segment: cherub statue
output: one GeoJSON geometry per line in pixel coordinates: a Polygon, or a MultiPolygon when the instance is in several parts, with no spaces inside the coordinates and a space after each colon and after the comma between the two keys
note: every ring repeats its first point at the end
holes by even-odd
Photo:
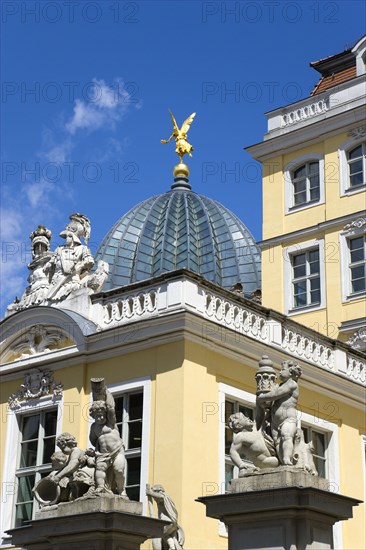
{"type": "Polygon", "coordinates": [[[291,361],[284,361],[279,375],[282,383],[269,392],[259,394],[257,397],[257,403],[259,406],[263,403],[271,401],[271,432],[275,443],[278,456],[281,464],[286,465],[293,465],[294,445],[298,427],[297,415],[298,415],[296,407],[298,402],[299,392],[297,381],[303,372],[300,367],[291,361]]]}
{"type": "Polygon", "coordinates": [[[116,423],[116,419],[114,399],[111,393],[105,388],[106,400],[97,400],[93,402],[90,408],[90,414],[94,420],[90,430],[90,441],[95,447],[95,451],[88,452],[95,455],[95,494],[109,493],[110,494],[116,493],[123,498],[128,499],[125,489],[125,477],[126,461],[124,451],[124,446],[116,423]]]}
{"type": "Polygon", "coordinates": [[[78,448],[76,438],[68,432],[64,432],[57,437],[56,443],[60,450],[53,453],[51,460],[53,469],[47,477],[40,480],[33,489],[34,494],[37,500],[43,505],[47,504],[47,500],[52,500],[56,503],[74,500],[86,494],[90,488],[94,486],[94,460],[86,455],[85,452],[78,448]],[[59,488],[58,497],[55,492],[55,499],[49,497],[53,494],[55,484],[59,488]],[[53,491],[50,487],[50,481],[53,486],[53,491]]]}
{"type": "Polygon", "coordinates": [[[228,425],[233,431],[233,438],[230,450],[230,456],[233,462],[239,469],[239,477],[243,476],[246,472],[260,469],[277,467],[279,463],[274,450],[271,446],[271,441],[265,439],[266,435],[257,430],[253,421],[242,413],[238,412],[230,416],[228,425]],[[254,466],[252,466],[242,460],[239,452],[243,452],[248,459],[252,462],[254,466]]]}
{"type": "Polygon", "coordinates": [[[162,485],[155,485],[151,487],[148,483],[146,486],[146,494],[148,499],[151,518],[153,515],[153,498],[157,505],[158,517],[159,519],[171,522],[171,524],[165,527],[163,537],[160,539],[152,539],[153,550],[183,550],[183,546],[185,541],[185,537],[183,529],[178,525],[178,513],[174,503],[165,491],[162,485]]]}
{"type": "Polygon", "coordinates": [[[171,135],[168,140],[161,140],[161,143],[165,144],[170,142],[173,137],[176,143],[176,152],[180,159],[180,163],[182,163],[182,159],[185,154],[187,154],[192,157],[191,151],[194,150],[191,144],[188,143],[187,138],[187,134],[191,124],[196,114],[197,113],[193,113],[183,122],[181,129],[179,129],[173,114],[171,111],[169,111],[173,125],[173,131],[171,135]]]}

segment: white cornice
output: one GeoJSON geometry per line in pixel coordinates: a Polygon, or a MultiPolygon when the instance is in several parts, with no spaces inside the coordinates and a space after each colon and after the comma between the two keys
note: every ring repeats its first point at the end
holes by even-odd
{"type": "Polygon", "coordinates": [[[330,111],[318,116],[316,120],[306,126],[299,125],[290,132],[280,134],[257,144],[244,148],[254,159],[263,162],[281,154],[286,154],[297,150],[303,147],[318,143],[330,137],[340,133],[349,131],[356,126],[364,123],[365,115],[365,97],[358,100],[351,105],[343,105],[344,111],[330,111]]]}
{"type": "MultiPolygon", "coordinates": [[[[132,300],[130,292],[122,288],[112,296],[101,296],[90,310],[95,324],[99,326],[99,330],[83,337],[83,346],[77,349],[68,348],[38,355],[30,359],[16,360],[1,367],[0,371],[4,376],[13,375],[30,367],[47,364],[47,368],[57,369],[67,365],[92,362],[182,339],[192,332],[188,320],[196,319],[193,332],[204,342],[215,332],[221,336],[223,347],[228,341],[241,342],[239,348],[243,357],[250,355],[249,350],[253,349],[253,358],[264,351],[268,354],[278,353],[285,358],[293,357],[297,360],[311,364],[316,368],[327,372],[330,377],[342,377],[356,385],[364,385],[366,367],[362,355],[340,342],[331,339],[295,322],[284,315],[261,306],[249,300],[209,283],[185,270],[166,278],[152,302],[148,299],[156,289],[155,280],[145,287],[144,295],[132,300]],[[130,304],[128,309],[124,309],[126,302],[130,304]]],[[[41,310],[49,318],[49,308],[41,308],[37,320],[42,322],[41,310]]],[[[29,317],[30,312],[18,313],[17,322],[21,327],[22,315],[29,317]]]]}
{"type": "MultiPolygon", "coordinates": [[[[49,370],[53,371],[79,364],[85,365],[138,351],[149,349],[174,342],[191,341],[225,357],[239,361],[253,368],[253,376],[258,362],[258,358],[264,354],[269,355],[276,365],[294,356],[283,349],[236,332],[226,327],[219,327],[213,322],[187,311],[182,311],[157,320],[147,320],[139,322],[138,330],[131,331],[131,327],[126,327],[129,339],[124,339],[122,334],[118,335],[119,328],[108,330],[103,335],[102,342],[95,334],[89,343],[87,352],[80,353],[72,358],[60,357],[46,363],[49,370]]],[[[364,388],[339,372],[322,368],[305,360],[299,360],[303,370],[304,387],[308,387],[324,393],[329,396],[359,407],[364,406],[364,388]]],[[[12,364],[7,366],[6,372],[2,372],[1,381],[18,379],[21,373],[30,367],[12,364]]],[[[62,380],[62,374],[58,377],[62,380]]]]}
{"type": "Polygon", "coordinates": [[[257,245],[262,249],[271,246],[281,244],[285,242],[287,243],[294,240],[298,240],[298,237],[305,238],[316,234],[339,226],[343,227],[350,222],[363,217],[366,213],[366,211],[359,211],[361,212],[352,213],[347,215],[322,222],[318,224],[285,234],[260,241],[257,245]]]}

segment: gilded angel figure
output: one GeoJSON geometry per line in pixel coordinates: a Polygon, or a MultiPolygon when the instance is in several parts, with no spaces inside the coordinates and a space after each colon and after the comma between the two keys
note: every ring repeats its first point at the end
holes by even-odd
{"type": "Polygon", "coordinates": [[[176,143],[176,152],[180,158],[180,162],[182,163],[182,159],[185,154],[187,154],[192,157],[191,151],[193,151],[193,146],[187,142],[187,134],[191,124],[196,114],[197,113],[192,113],[184,122],[181,128],[179,129],[173,114],[171,111],[169,111],[173,125],[173,131],[171,135],[168,140],[161,140],[161,143],[165,144],[170,142],[173,137],[176,143]]]}

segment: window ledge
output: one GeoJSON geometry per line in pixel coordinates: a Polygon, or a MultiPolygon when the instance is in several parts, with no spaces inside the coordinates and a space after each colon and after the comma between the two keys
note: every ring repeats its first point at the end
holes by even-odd
{"type": "Polygon", "coordinates": [[[350,188],[345,189],[342,196],[350,196],[366,190],[366,183],[356,187],[350,188]]]}
{"type": "Polygon", "coordinates": [[[309,208],[323,204],[324,204],[324,200],[318,200],[310,201],[300,205],[293,206],[288,208],[285,214],[286,215],[292,214],[299,211],[305,210],[309,208]]]}
{"type": "Polygon", "coordinates": [[[366,297],[366,291],[362,291],[362,292],[351,294],[346,296],[344,300],[344,304],[345,303],[357,300],[357,299],[361,299],[366,297]]]}
{"type": "Polygon", "coordinates": [[[313,305],[305,306],[297,308],[294,308],[288,311],[288,315],[294,315],[298,314],[305,313],[318,310],[325,309],[325,305],[323,304],[316,304],[318,305],[313,305]]]}

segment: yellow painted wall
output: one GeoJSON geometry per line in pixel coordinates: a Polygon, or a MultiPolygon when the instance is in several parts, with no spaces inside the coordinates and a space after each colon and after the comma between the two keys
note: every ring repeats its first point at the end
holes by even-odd
{"type": "MultiPolygon", "coordinates": [[[[151,376],[151,400],[149,446],[149,484],[162,483],[177,505],[181,524],[186,531],[186,550],[227,549],[227,538],[219,535],[219,522],[205,517],[205,505],[195,502],[196,498],[204,494],[208,483],[219,484],[219,428],[225,413],[218,408],[219,382],[224,383],[255,394],[254,369],[245,364],[245,360],[230,359],[212,348],[188,340],[164,345],[85,365],[75,366],[54,372],[54,379],[64,384],[64,404],[73,404],[64,409],[62,431],[71,431],[78,439],[80,447],[87,446],[88,428],[87,415],[72,415],[70,411],[86,411],[89,403],[90,378],[104,376],[107,384],[117,383],[147,376],[151,376]]],[[[300,407],[303,411],[337,423],[339,427],[339,457],[341,469],[340,493],[364,500],[364,479],[359,478],[363,468],[361,446],[361,434],[365,434],[365,419],[361,411],[303,387],[300,382],[300,407]],[[329,408],[330,401],[334,407],[329,408]]],[[[365,527],[363,520],[364,506],[355,509],[354,519],[343,524],[344,548],[354,550],[366,548],[365,527]]],[[[3,400],[18,389],[22,380],[19,376],[19,380],[3,383],[3,400]]],[[[4,444],[5,429],[2,429],[1,437],[4,444]]],[[[151,548],[151,543],[147,542],[143,548],[151,548]]]]}
{"type": "MultiPolygon", "coordinates": [[[[285,155],[278,156],[266,161],[263,166],[263,240],[297,231],[362,210],[366,204],[366,192],[340,197],[338,147],[349,139],[348,133],[342,133],[285,155]],[[298,158],[311,153],[323,154],[324,160],[325,184],[325,203],[285,215],[285,195],[284,168],[298,158]]],[[[333,338],[348,339],[349,335],[342,335],[338,329],[342,322],[364,317],[366,307],[364,298],[356,299],[342,304],[340,243],[338,234],[344,229],[341,223],[337,228],[330,229],[309,237],[298,235],[284,243],[266,246],[262,252],[262,302],[264,306],[286,313],[284,289],[284,262],[289,261],[284,250],[289,246],[302,243],[317,238],[323,238],[325,249],[326,309],[292,314],[295,320],[333,338]]]]}
{"type": "Polygon", "coordinates": [[[319,223],[359,211],[366,207],[366,191],[346,196],[340,196],[338,148],[350,138],[346,132],[331,137],[322,142],[301,148],[294,152],[277,156],[267,160],[263,164],[263,240],[315,225],[319,223]],[[324,167],[325,203],[285,215],[285,193],[284,170],[291,163],[295,163],[297,158],[316,152],[324,157],[324,167]]]}

